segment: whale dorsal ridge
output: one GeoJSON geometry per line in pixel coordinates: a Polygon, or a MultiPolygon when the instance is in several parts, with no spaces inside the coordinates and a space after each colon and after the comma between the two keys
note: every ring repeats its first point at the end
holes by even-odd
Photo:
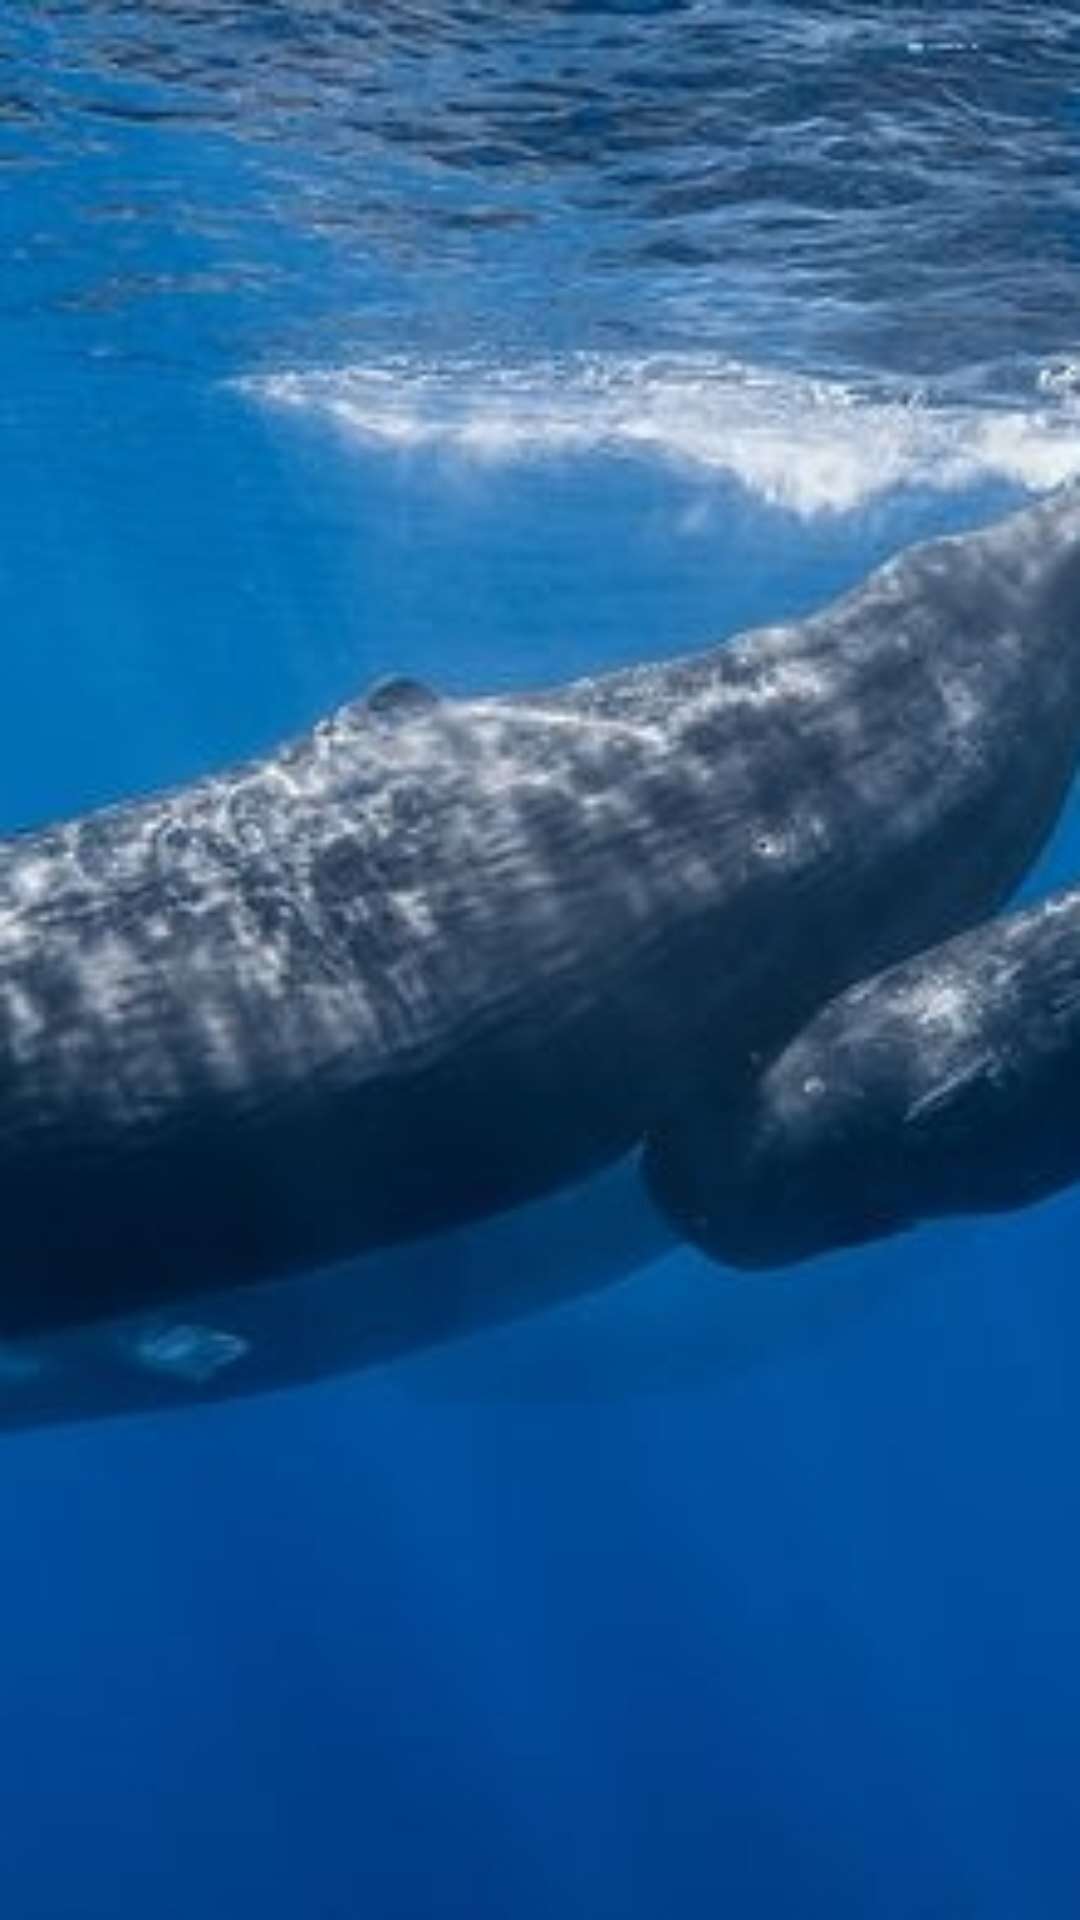
{"type": "Polygon", "coordinates": [[[376,681],[366,694],[364,704],[371,715],[384,724],[394,725],[430,712],[440,704],[440,696],[422,681],[406,676],[395,675],[382,678],[376,681]]]}

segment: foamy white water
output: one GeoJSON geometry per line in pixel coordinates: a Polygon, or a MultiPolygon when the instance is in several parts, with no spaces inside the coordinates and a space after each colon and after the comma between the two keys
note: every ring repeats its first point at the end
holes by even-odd
{"type": "Polygon", "coordinates": [[[803,517],[855,511],[879,496],[907,487],[953,493],[993,479],[1042,492],[1080,475],[1080,404],[1074,382],[1047,368],[1030,408],[943,404],[913,394],[887,398],[832,380],[816,379],[690,356],[638,357],[576,355],[494,368],[466,361],[425,362],[407,358],[314,371],[285,371],[240,382],[242,390],[262,404],[322,418],[369,449],[435,449],[465,460],[493,464],[600,454],[660,459],[701,475],[724,475],[763,501],[803,517]]]}

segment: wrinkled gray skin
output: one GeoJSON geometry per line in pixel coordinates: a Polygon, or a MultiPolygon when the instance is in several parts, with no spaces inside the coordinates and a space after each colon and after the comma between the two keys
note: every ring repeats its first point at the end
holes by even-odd
{"type": "Polygon", "coordinates": [[[742,1267],[780,1266],[887,1235],[931,1216],[1018,1209],[1080,1179],[1080,891],[1072,891],[968,933],[853,987],[824,1008],[767,1069],[745,1098],[674,1150],[654,1170],[671,1216],[713,1258],[742,1267]]]}
{"type": "MultiPolygon", "coordinates": [[[[398,682],[342,710],[275,756],[174,793],[10,840],[0,851],[0,1333],[41,1334],[250,1285],[475,1220],[577,1180],[625,1153],[648,1129],[659,1144],[738,1091],[815,1009],[846,984],[989,913],[1026,869],[1054,818],[1073,770],[1080,727],[1080,505],[1061,498],[983,534],[914,549],[813,619],[749,635],[709,653],[528,697],[441,702],[398,682]]],[[[381,1357],[497,1316],[514,1283],[493,1269],[457,1312],[435,1262],[399,1304],[376,1288],[370,1349],[381,1357]]],[[[351,1341],[351,1364],[365,1357],[362,1328],[351,1341]]]]}

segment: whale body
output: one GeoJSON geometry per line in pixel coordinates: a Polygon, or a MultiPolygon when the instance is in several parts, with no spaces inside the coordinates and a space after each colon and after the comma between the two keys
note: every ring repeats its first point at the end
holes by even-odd
{"type": "Polygon", "coordinates": [[[780,1266],[889,1235],[930,1217],[1016,1210],[1080,1180],[1080,891],[1073,890],[974,930],[855,985],[822,1009],[768,1067],[750,1092],[682,1150],[651,1169],[672,1221],[716,1259],[741,1267],[780,1266]]]}
{"type": "MultiPolygon", "coordinates": [[[[1027,868],[1055,817],[1072,774],[1080,729],[1080,505],[1065,496],[982,533],[914,548],[822,613],[693,656],[526,696],[443,701],[408,683],[389,683],[264,760],[0,844],[0,1335],[16,1341],[275,1281],[402,1241],[455,1229],[579,1181],[736,1093],[824,1002],[851,982],[992,912],[1027,868]]],[[[410,1301],[402,1343],[445,1338],[447,1311],[436,1261],[410,1301]]],[[[468,1311],[483,1324],[514,1291],[493,1267],[468,1311]]]]}

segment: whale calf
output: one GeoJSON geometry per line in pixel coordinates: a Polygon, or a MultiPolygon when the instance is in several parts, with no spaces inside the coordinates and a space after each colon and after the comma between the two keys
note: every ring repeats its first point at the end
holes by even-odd
{"type": "MultiPolygon", "coordinates": [[[[968,925],[999,905],[1038,851],[1072,777],[1080,728],[1080,503],[1064,495],[984,532],[913,548],[823,612],[689,657],[523,696],[443,701],[408,682],[389,682],[267,758],[163,795],[123,804],[0,844],[0,1335],[15,1342],[282,1279],[407,1240],[459,1228],[579,1181],[742,1087],[825,1001],[854,980],[968,925]]],[[[401,1341],[422,1345],[447,1334],[445,1289],[435,1261],[410,1299],[401,1341]]],[[[479,1325],[498,1315],[513,1286],[492,1265],[468,1311],[479,1325]]],[[[351,1365],[364,1359],[363,1314],[348,1341],[351,1365]]],[[[369,1346],[385,1351],[375,1288],[369,1346]]]]}
{"type": "Polygon", "coordinates": [[[769,1066],[743,1100],[715,1119],[714,1129],[672,1136],[647,1156],[650,1181],[673,1224],[715,1258],[740,1267],[779,1266],[882,1237],[933,1216],[1006,1211],[1030,1204],[1080,1179],[1080,890],[1073,890],[969,932],[857,984],[824,1007],[769,1066]]]}

